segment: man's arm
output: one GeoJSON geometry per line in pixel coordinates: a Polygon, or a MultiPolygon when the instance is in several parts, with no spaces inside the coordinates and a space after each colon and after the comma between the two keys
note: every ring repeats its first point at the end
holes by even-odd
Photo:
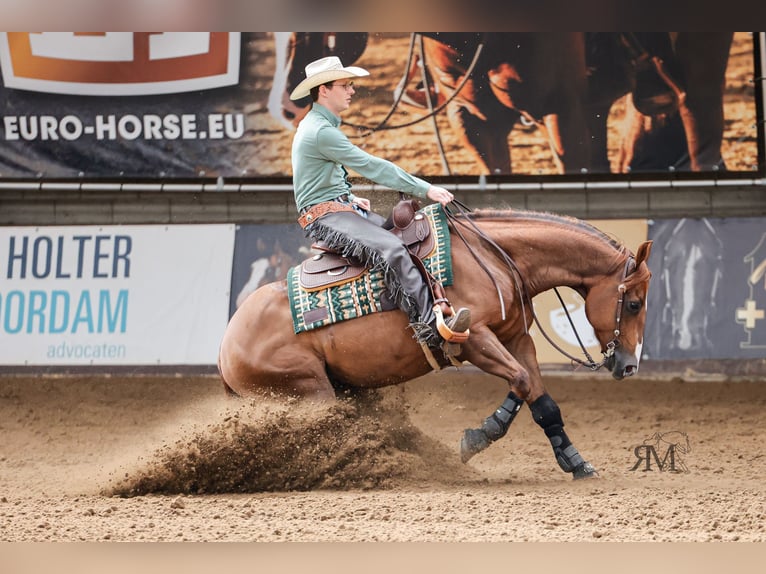
{"type": "Polygon", "coordinates": [[[423,198],[427,197],[432,186],[426,181],[407,172],[392,162],[368,153],[351,143],[342,131],[334,129],[321,129],[318,135],[319,150],[330,160],[343,165],[364,177],[380,185],[423,198]]]}

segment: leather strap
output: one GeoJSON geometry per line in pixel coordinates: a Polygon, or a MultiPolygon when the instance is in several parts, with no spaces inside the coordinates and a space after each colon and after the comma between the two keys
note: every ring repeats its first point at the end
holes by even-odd
{"type": "Polygon", "coordinates": [[[351,211],[357,213],[352,206],[348,204],[335,201],[328,201],[312,205],[304,214],[299,217],[298,222],[302,228],[306,227],[328,213],[343,211],[351,211]]]}

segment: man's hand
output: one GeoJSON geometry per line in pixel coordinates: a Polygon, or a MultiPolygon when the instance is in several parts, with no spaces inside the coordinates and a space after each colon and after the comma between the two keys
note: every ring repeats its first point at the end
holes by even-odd
{"type": "Polygon", "coordinates": [[[437,202],[444,206],[445,206],[449,203],[454,199],[454,195],[446,189],[439,186],[431,185],[427,193],[427,197],[433,201],[437,202]]]}
{"type": "Polygon", "coordinates": [[[369,199],[365,198],[358,197],[354,197],[352,201],[352,203],[356,204],[357,205],[362,209],[366,211],[369,211],[371,206],[370,201],[369,199]]]}

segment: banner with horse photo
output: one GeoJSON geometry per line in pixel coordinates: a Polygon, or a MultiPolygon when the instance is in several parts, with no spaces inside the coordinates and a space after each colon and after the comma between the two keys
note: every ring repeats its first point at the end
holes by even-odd
{"type": "Polygon", "coordinates": [[[544,177],[622,179],[637,175],[664,180],[694,172],[748,177],[763,171],[760,40],[762,33],[742,32],[565,33],[557,32],[372,33],[362,32],[192,32],[130,33],[11,32],[0,34],[0,114],[0,178],[201,180],[222,178],[282,182],[291,177],[290,149],[294,128],[309,108],[310,97],[291,102],[288,95],[304,76],[306,63],[329,54],[370,71],[370,76],[357,81],[351,107],[343,115],[343,129],[352,142],[421,176],[451,178],[491,176],[506,182],[544,177]]]}
{"type": "Polygon", "coordinates": [[[649,292],[648,307],[654,312],[647,314],[645,355],[653,359],[762,359],[766,354],[766,219],[754,218],[687,218],[650,221],[647,236],[654,241],[654,250],[649,265],[653,275],[654,286],[649,292]]]}

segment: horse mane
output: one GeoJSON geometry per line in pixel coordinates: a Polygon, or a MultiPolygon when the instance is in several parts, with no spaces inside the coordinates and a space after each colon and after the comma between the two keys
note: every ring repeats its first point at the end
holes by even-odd
{"type": "MultiPolygon", "coordinates": [[[[633,256],[632,252],[617,238],[599,229],[586,221],[575,217],[553,213],[528,210],[517,210],[479,209],[467,214],[474,220],[506,220],[511,219],[539,221],[563,226],[593,238],[604,243],[614,249],[619,260],[615,264],[623,264],[628,257],[633,256]]],[[[642,262],[637,268],[626,277],[624,284],[628,290],[643,282],[647,281],[651,278],[651,273],[646,263],[642,262]]]]}
{"type": "Polygon", "coordinates": [[[606,243],[622,254],[629,252],[624,244],[613,236],[602,231],[586,221],[570,216],[552,213],[526,210],[514,210],[480,209],[471,212],[470,217],[474,219],[518,219],[533,220],[553,223],[571,228],[598,239],[606,243]]]}

